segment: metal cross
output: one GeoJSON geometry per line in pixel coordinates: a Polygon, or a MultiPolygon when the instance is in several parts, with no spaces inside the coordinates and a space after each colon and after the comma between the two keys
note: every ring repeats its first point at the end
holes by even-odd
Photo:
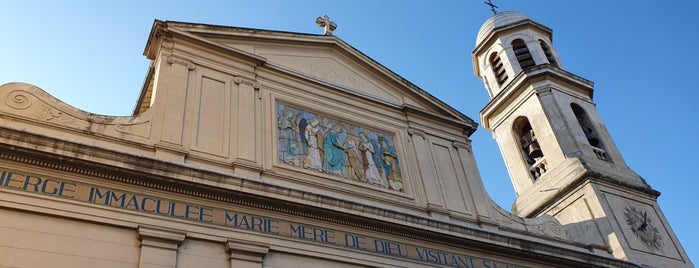
{"type": "Polygon", "coordinates": [[[487,5],[491,7],[491,10],[495,16],[497,13],[497,12],[496,8],[500,8],[494,4],[493,4],[491,0],[486,1],[488,2],[483,2],[487,5]]]}
{"type": "Polygon", "coordinates": [[[319,17],[316,19],[316,23],[319,27],[323,27],[324,29],[324,35],[332,35],[332,33],[337,27],[337,26],[334,22],[330,21],[328,16],[326,15],[323,17],[319,17]]]}

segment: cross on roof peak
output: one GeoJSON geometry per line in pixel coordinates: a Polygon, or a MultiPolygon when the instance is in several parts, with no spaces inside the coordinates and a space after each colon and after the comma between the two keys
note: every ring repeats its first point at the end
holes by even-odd
{"type": "Polygon", "coordinates": [[[332,33],[337,27],[337,26],[334,22],[330,21],[329,17],[326,15],[322,16],[324,17],[319,17],[316,19],[316,23],[319,27],[323,27],[324,29],[324,35],[332,35],[332,33]]]}

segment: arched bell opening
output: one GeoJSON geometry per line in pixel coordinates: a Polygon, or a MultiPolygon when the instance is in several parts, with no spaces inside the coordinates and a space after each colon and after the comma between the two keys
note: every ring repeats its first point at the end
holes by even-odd
{"type": "Polygon", "coordinates": [[[504,65],[500,57],[496,52],[493,52],[489,58],[490,64],[498,85],[502,85],[507,81],[508,77],[508,76],[504,67],[504,65]]]}
{"type": "Polygon", "coordinates": [[[553,53],[549,46],[544,41],[540,39],[539,42],[541,48],[544,53],[544,54],[550,65],[557,67],[559,67],[558,62],[557,62],[553,53]]]}
{"type": "Polygon", "coordinates": [[[592,148],[595,154],[598,159],[611,162],[609,155],[607,154],[605,146],[602,141],[587,114],[582,107],[575,103],[571,103],[570,105],[573,112],[579,124],[580,128],[583,132],[589,144],[592,148]]]}
{"type": "Polygon", "coordinates": [[[530,174],[534,180],[539,179],[547,170],[546,161],[543,150],[542,150],[537,137],[528,119],[522,116],[516,119],[513,126],[514,133],[517,138],[521,154],[530,174]]]}
{"type": "Polygon", "coordinates": [[[534,66],[535,62],[525,42],[521,39],[514,39],[511,44],[519,65],[522,70],[534,66]]]}

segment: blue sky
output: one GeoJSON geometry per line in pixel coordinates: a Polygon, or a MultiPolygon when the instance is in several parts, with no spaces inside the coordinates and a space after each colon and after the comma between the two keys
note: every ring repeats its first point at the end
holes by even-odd
{"type": "MultiPolygon", "coordinates": [[[[320,34],[323,30],[314,25],[315,18],[326,14],[339,25],[335,35],[387,67],[478,122],[479,111],[489,100],[482,81],[473,74],[471,59],[476,34],[482,23],[492,14],[482,0],[422,1],[296,1],[240,0],[236,1],[44,1],[0,1],[0,31],[3,35],[0,44],[0,84],[16,81],[35,84],[66,103],[89,112],[112,115],[131,115],[149,63],[142,54],[153,20],[158,19],[320,34]]],[[[519,11],[554,30],[553,44],[566,70],[594,82],[597,109],[629,166],[662,193],[658,202],[691,259],[696,263],[699,259],[699,236],[694,229],[698,218],[693,199],[699,189],[699,179],[694,171],[699,145],[696,104],[699,97],[696,75],[699,58],[699,23],[696,19],[699,3],[691,0],[671,1],[557,1],[553,0],[525,1],[494,1],[502,10],[519,11]]],[[[489,132],[481,127],[472,137],[476,159],[488,192],[498,204],[509,211],[515,195],[498,149],[489,132]]]]}

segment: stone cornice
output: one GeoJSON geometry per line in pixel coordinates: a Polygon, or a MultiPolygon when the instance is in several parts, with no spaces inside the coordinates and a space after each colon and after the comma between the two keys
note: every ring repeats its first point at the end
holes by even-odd
{"type": "Polygon", "coordinates": [[[267,42],[298,42],[310,45],[331,46],[340,53],[347,55],[371,69],[378,74],[423,100],[436,109],[452,117],[454,121],[463,121],[471,127],[465,132],[469,134],[476,130],[477,125],[473,120],[402,77],[351,46],[335,36],[324,36],[276,31],[261,30],[211,25],[195,24],[180,22],[155,20],[144,54],[154,60],[156,50],[164,35],[174,38],[181,38],[195,43],[248,61],[257,66],[280,70],[284,70],[265,57],[211,41],[209,37],[216,36],[221,38],[238,39],[252,39],[267,42]]]}
{"type": "Polygon", "coordinates": [[[138,230],[139,240],[141,240],[142,245],[147,245],[160,248],[173,250],[177,250],[177,246],[183,241],[184,241],[186,236],[186,232],[178,230],[174,230],[156,226],[139,225],[138,230]]]}
{"type": "Polygon", "coordinates": [[[537,89],[527,90],[530,85],[543,80],[560,81],[567,86],[564,88],[555,88],[559,91],[569,91],[573,90],[581,92],[591,100],[593,96],[593,83],[590,81],[559,68],[546,64],[542,64],[524,70],[519,73],[505,85],[502,91],[492,98],[480,112],[481,118],[481,122],[486,129],[490,130],[494,129],[499,122],[491,123],[489,119],[499,113],[510,113],[515,107],[522,103],[512,103],[512,100],[517,98],[517,96],[524,95],[530,96],[538,93],[537,89]],[[502,108],[510,106],[508,111],[502,108]]]}
{"type": "Polygon", "coordinates": [[[632,190],[656,198],[661,194],[649,186],[643,180],[642,185],[629,183],[617,174],[613,174],[607,170],[601,170],[593,167],[588,163],[579,158],[570,158],[558,165],[550,169],[535,185],[519,195],[513,207],[513,213],[518,216],[527,218],[532,217],[536,217],[543,214],[557,202],[576,190],[584,184],[591,183],[632,190]]]}
{"type": "MultiPolygon", "coordinates": [[[[235,27],[211,25],[194,24],[182,22],[169,21],[161,23],[168,25],[170,29],[176,29],[176,31],[189,33],[193,36],[200,36],[204,39],[210,36],[215,36],[225,38],[254,39],[266,42],[297,43],[326,46],[331,46],[335,48],[341,53],[358,60],[366,66],[385,77],[397,85],[404,87],[410,90],[415,94],[428,101],[433,105],[449,113],[455,117],[467,117],[457,110],[452,108],[409,81],[377,62],[367,55],[356,49],[339,38],[333,35],[329,36],[269,30],[264,30],[235,27]]],[[[265,62],[266,65],[271,62],[265,62]]]]}
{"type": "Polygon", "coordinates": [[[452,118],[429,112],[409,104],[402,104],[401,109],[407,114],[412,114],[426,117],[449,124],[456,125],[462,128],[465,135],[469,136],[477,130],[478,125],[479,124],[467,117],[466,120],[461,121],[457,121],[452,118]]]}
{"type": "Polygon", "coordinates": [[[468,151],[469,152],[471,152],[472,148],[471,147],[471,140],[468,140],[468,139],[464,141],[453,141],[453,145],[455,148],[464,149],[468,151]]]}
{"type": "Polygon", "coordinates": [[[85,175],[94,178],[199,198],[326,222],[431,243],[446,245],[467,250],[499,252],[503,256],[511,258],[526,258],[561,266],[616,267],[637,267],[632,264],[619,260],[599,256],[571,249],[574,245],[551,238],[539,237],[537,240],[533,234],[526,240],[517,235],[510,235],[456,224],[390,210],[304,191],[296,190],[206,170],[200,170],[194,168],[116,152],[8,129],[0,129],[0,159],[76,174],[85,175]],[[294,202],[173,178],[166,174],[177,174],[226,183],[240,189],[286,195],[290,197],[303,197],[301,201],[319,203],[315,205],[299,202],[294,202]],[[108,161],[88,161],[64,155],[55,155],[56,150],[41,150],[41,149],[74,147],[74,150],[89,153],[94,159],[113,157],[108,161]],[[21,140],[26,144],[37,145],[26,147],[11,145],[6,141],[21,140]],[[129,168],[111,166],[106,163],[117,159],[129,168]],[[332,210],[322,208],[321,204],[329,205],[338,209],[332,210]],[[356,211],[357,215],[337,210],[343,210],[356,211]]]}

